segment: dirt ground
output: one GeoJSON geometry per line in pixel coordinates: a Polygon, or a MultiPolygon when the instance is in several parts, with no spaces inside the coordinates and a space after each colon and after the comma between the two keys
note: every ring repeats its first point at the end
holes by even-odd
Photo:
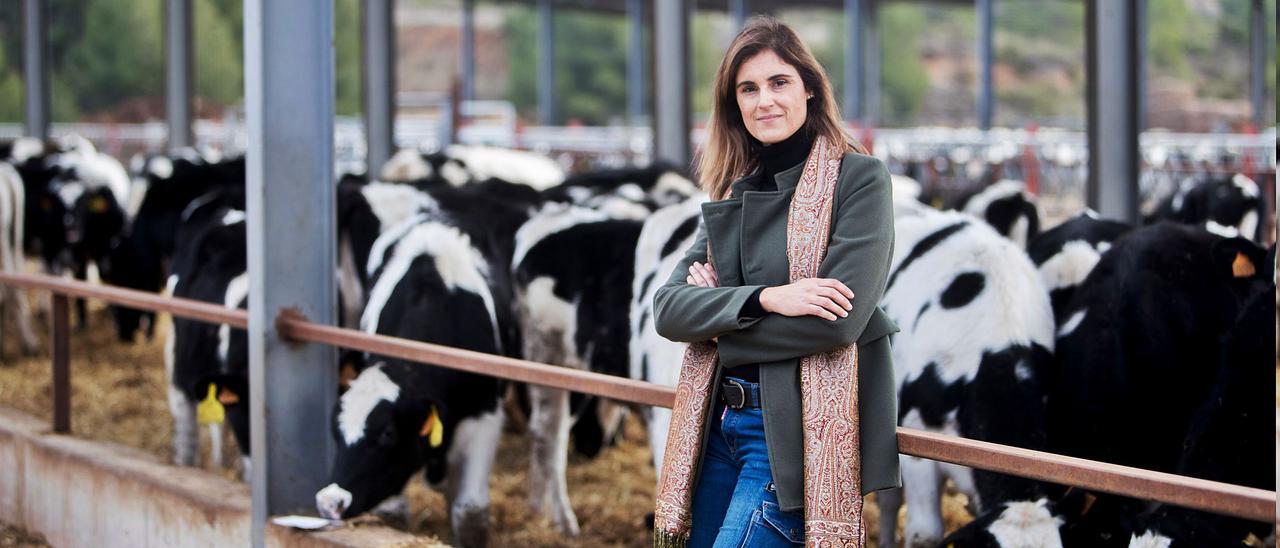
{"type": "MultiPolygon", "coordinates": [[[[511,431],[503,437],[491,481],[492,546],[651,546],[651,534],[644,522],[652,508],[655,480],[644,427],[634,416],[627,421],[622,442],[591,461],[576,455],[570,456],[567,481],[572,505],[581,524],[581,537],[568,541],[530,516],[526,503],[529,442],[527,436],[511,431]]],[[[160,319],[155,340],[124,344],[116,341],[109,311],[102,304],[90,302],[90,328],[72,333],[72,428],[75,435],[137,447],[166,460],[170,458],[172,425],[165,395],[163,337],[170,324],[165,316],[160,319]]],[[[6,336],[0,351],[0,404],[46,419],[51,415],[50,363],[47,347],[47,323],[41,318],[36,325],[43,346],[39,356],[20,357],[14,336],[6,336]]],[[[417,476],[404,491],[409,504],[408,523],[387,523],[423,536],[428,545],[437,538],[447,542],[450,536],[443,496],[428,489],[417,476]]],[[[950,495],[945,504],[948,532],[970,520],[961,495],[950,495]]],[[[867,504],[866,516],[872,541],[877,535],[878,511],[874,504],[867,504]]],[[[226,432],[224,462],[237,463],[235,442],[226,432]]],[[[26,546],[30,544],[5,544],[14,533],[0,532],[0,547],[26,546]]],[[[237,471],[229,468],[221,472],[230,479],[238,478],[237,471]]],[[[379,518],[363,518],[356,523],[369,523],[379,518]]],[[[201,442],[207,452],[207,439],[201,442]]]]}
{"type": "Polygon", "coordinates": [[[42,536],[32,534],[4,523],[0,523],[0,548],[39,548],[48,547],[49,545],[42,536]]]}

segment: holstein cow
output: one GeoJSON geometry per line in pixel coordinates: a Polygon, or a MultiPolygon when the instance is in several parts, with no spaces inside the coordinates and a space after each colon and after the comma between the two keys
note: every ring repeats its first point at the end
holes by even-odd
{"type": "Polygon", "coordinates": [[[571,176],[561,184],[543,191],[542,195],[545,200],[569,203],[602,211],[614,218],[642,220],[656,209],[680,203],[698,192],[697,186],[672,166],[660,163],[646,167],[591,171],[571,176]]]}
{"type": "MultiPolygon", "coordinates": [[[[1051,450],[1062,454],[1155,470],[1234,478],[1244,483],[1256,483],[1259,477],[1274,482],[1269,465],[1271,455],[1260,459],[1230,450],[1247,440],[1270,449],[1270,405],[1249,404],[1233,395],[1245,390],[1235,376],[1256,380],[1258,374],[1271,379],[1270,308],[1275,288],[1265,252],[1243,238],[1224,238],[1195,227],[1162,223],[1136,230],[1118,239],[1077,291],[1069,306],[1067,323],[1058,332],[1058,361],[1048,413],[1051,450]],[[1241,318],[1254,318],[1254,324],[1241,323],[1241,318]],[[1263,421],[1248,415],[1264,414],[1263,421]]],[[[1135,516],[1148,505],[1140,501],[1114,497],[1117,515],[1135,516]]]]}
{"type": "Polygon", "coordinates": [[[1209,176],[1202,179],[1186,178],[1175,193],[1163,201],[1155,212],[1146,219],[1149,224],[1163,219],[1200,226],[1223,237],[1241,237],[1255,241],[1261,240],[1263,236],[1259,231],[1267,225],[1261,219],[1264,209],[1257,184],[1245,175],[1239,173],[1229,176],[1209,176]]]}
{"type": "Polygon", "coordinates": [[[984,220],[998,232],[1013,241],[1021,248],[1026,248],[1029,241],[1039,233],[1039,216],[1034,197],[1025,190],[1025,182],[1005,179],[982,189],[967,199],[961,209],[965,212],[984,220]]]}
{"type": "MultiPolygon", "coordinates": [[[[319,513],[334,519],[360,514],[401,491],[413,472],[425,467],[426,482],[435,488],[444,483],[455,544],[481,547],[488,541],[488,481],[503,423],[500,395],[503,383],[493,377],[374,356],[366,360],[373,365],[360,373],[340,399],[333,416],[333,432],[339,446],[330,484],[315,494],[319,513]]],[[[373,285],[360,321],[363,331],[501,355],[502,351],[495,301],[488,282],[492,267],[470,238],[458,228],[417,215],[390,229],[374,246],[382,251],[370,259],[376,262],[373,285]]]]}
{"type": "Polygon", "coordinates": [[[1086,211],[1033,238],[1027,249],[1027,253],[1037,268],[1049,292],[1055,315],[1055,320],[1060,326],[1065,320],[1065,310],[1077,287],[1087,276],[1116,239],[1132,229],[1131,225],[1117,221],[1100,219],[1091,209],[1086,211]]]}
{"type": "MultiPolygon", "coordinates": [[[[1022,250],[974,217],[956,212],[939,212],[907,200],[895,200],[895,252],[882,307],[901,329],[892,342],[899,393],[899,422],[902,426],[1034,449],[1044,448],[1044,399],[1054,343],[1052,310],[1042,282],[1022,250]]],[[[943,536],[939,491],[949,477],[978,509],[1035,495],[1038,486],[1031,481],[915,457],[903,457],[902,473],[909,508],[904,538],[907,546],[935,546],[943,536]]],[[[881,491],[881,546],[894,546],[899,491],[881,491]]]]}
{"type": "Polygon", "coordinates": [[[497,179],[530,187],[536,190],[543,190],[559,184],[565,180],[565,173],[558,163],[542,155],[533,152],[484,146],[466,145],[450,145],[444,151],[426,154],[410,149],[400,149],[379,171],[379,179],[389,182],[410,182],[433,181],[444,182],[453,186],[462,186],[470,182],[497,179]]]}
{"type": "MultiPolygon", "coordinates": [[[[611,219],[604,212],[558,203],[548,203],[517,231],[513,267],[525,359],[622,376],[630,375],[629,354],[630,323],[628,317],[632,296],[635,250],[642,224],[638,221],[611,219]]],[[[529,386],[531,403],[530,428],[533,438],[530,473],[530,506],[536,513],[549,517],[554,527],[565,534],[576,535],[580,529],[568,499],[565,474],[571,417],[568,393],[563,390],[529,386]]]]}
{"type": "MultiPolygon", "coordinates": [[[[113,242],[100,267],[104,281],[113,285],[134,289],[157,292],[163,289],[184,217],[190,217],[194,209],[214,205],[208,202],[214,200],[233,208],[244,208],[245,161],[242,157],[208,164],[193,153],[181,153],[175,158],[157,156],[140,163],[143,171],[137,174],[147,182],[134,186],[144,188],[144,195],[138,200],[137,211],[120,237],[113,242]]],[[[147,338],[154,336],[155,314],[123,307],[112,307],[119,340],[131,342],[145,320],[147,338]]]]}
{"type": "MultiPolygon", "coordinates": [[[[23,239],[25,204],[25,193],[20,175],[11,165],[0,161],[0,271],[8,273],[22,273],[25,265],[23,246],[23,239]]],[[[26,295],[11,286],[2,286],[0,290],[0,342],[3,338],[5,321],[11,318],[12,322],[17,328],[21,353],[32,356],[37,350],[38,343],[32,328],[26,295]]]]}
{"type": "MultiPolygon", "coordinates": [[[[1090,442],[1101,452],[1125,428],[1130,436],[1143,438],[1144,446],[1128,448],[1134,456],[1141,454],[1156,470],[1269,490],[1274,489],[1271,392],[1273,348],[1268,339],[1273,308],[1272,287],[1250,293],[1227,330],[1216,337],[1211,331],[1201,335],[1215,342],[1211,361],[1197,364],[1207,382],[1193,394],[1164,392],[1135,397],[1136,393],[1157,389],[1151,381],[1164,374],[1154,371],[1126,381],[1092,378],[1107,385],[1090,385],[1090,391],[1107,393],[1106,401],[1091,400],[1116,413],[1134,403],[1149,407],[1148,416],[1162,414],[1174,421],[1155,444],[1148,431],[1156,424],[1135,421],[1120,413],[1109,417],[1106,423],[1119,422],[1118,427],[1103,427],[1104,422],[1088,422],[1080,426],[1099,432],[1090,442]]],[[[1073,488],[1051,502],[1013,502],[980,516],[945,539],[942,544],[958,548],[1036,546],[1162,547],[1239,545],[1251,534],[1259,538],[1268,536],[1274,524],[1260,523],[1162,504],[1154,504],[1073,488]]],[[[1092,291],[1102,284],[1117,289],[1138,287],[1117,282],[1120,276],[1142,278],[1171,266],[1167,262],[1147,268],[1140,250],[1189,262],[1205,257],[1186,257],[1188,250],[1214,243],[1208,234],[1187,240],[1198,231],[1169,225],[1165,231],[1145,230],[1116,244],[1116,252],[1130,256],[1127,261],[1104,259],[1096,278],[1091,278],[1082,289],[1092,291]]],[[[1219,277],[1239,278],[1243,288],[1271,278],[1271,263],[1253,264],[1257,254],[1240,240],[1220,240],[1222,256],[1190,271],[1190,280],[1217,269],[1219,277]],[[1232,258],[1230,248],[1246,250],[1232,258]]],[[[1090,369],[1109,370],[1108,374],[1123,379],[1136,372],[1127,367],[1131,359],[1150,352],[1132,348],[1119,350],[1109,362],[1100,360],[1090,369]]],[[[1162,274],[1165,280],[1147,291],[1161,291],[1145,298],[1135,293],[1128,298],[1180,300],[1200,287],[1196,282],[1178,283],[1182,290],[1169,292],[1168,281],[1179,276],[1177,267],[1162,274]]],[[[1192,318],[1176,314],[1146,317],[1142,330],[1161,331],[1192,318]]],[[[1126,329],[1129,318],[1118,316],[1101,322],[1117,333],[1117,338],[1140,340],[1137,332],[1126,329]]],[[[1207,287],[1225,305],[1236,299],[1211,282],[1207,287]]],[[[1053,444],[1061,434],[1052,426],[1048,433],[1053,444]]],[[[1090,345],[1089,341],[1071,337],[1070,343],[1090,345]]],[[[1075,380],[1080,374],[1064,370],[1064,375],[1075,380]]],[[[1060,352],[1065,352],[1066,338],[1059,343],[1060,352]]],[[[1177,307],[1159,307],[1166,313],[1177,307]]]]}
{"type": "MultiPolygon", "coordinates": [[[[677,383],[684,350],[687,345],[671,341],[658,334],[652,321],[654,296],[665,279],[676,267],[696,237],[698,225],[701,218],[701,205],[707,198],[704,193],[683,202],[660,209],[645,221],[636,245],[635,276],[632,288],[630,357],[631,377],[653,383],[674,387],[677,383]]],[[[655,471],[661,469],[671,415],[670,409],[647,406],[641,414],[646,420],[655,471]]]]}
{"type": "MultiPolygon", "coordinates": [[[[165,342],[165,359],[170,409],[174,419],[174,460],[176,464],[189,466],[197,464],[198,440],[196,403],[215,399],[224,407],[226,420],[230,424],[240,449],[243,478],[249,476],[248,357],[247,338],[243,330],[187,319],[174,317],[172,330],[165,342]]],[[[167,285],[173,296],[220,304],[229,308],[243,308],[247,306],[249,286],[246,252],[246,233],[243,211],[226,207],[209,207],[190,218],[183,225],[190,235],[180,247],[167,285]]],[[[212,464],[221,467],[221,424],[210,424],[212,464]]]]}

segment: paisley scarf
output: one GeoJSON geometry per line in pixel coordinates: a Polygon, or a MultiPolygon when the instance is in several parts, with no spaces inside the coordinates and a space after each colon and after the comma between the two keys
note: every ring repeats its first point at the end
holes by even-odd
{"type": "MultiPolygon", "coordinates": [[[[800,365],[804,459],[803,463],[806,543],[808,547],[864,546],[865,538],[862,516],[856,344],[802,358],[800,365]]],[[[661,548],[686,546],[692,528],[692,498],[696,483],[695,473],[704,435],[718,359],[716,343],[709,341],[690,344],[683,358],[656,499],[654,545],[661,548]]],[[[787,223],[787,252],[790,282],[815,276],[828,248],[833,206],[843,151],[820,135],[811,150],[789,208],[787,223]]]]}

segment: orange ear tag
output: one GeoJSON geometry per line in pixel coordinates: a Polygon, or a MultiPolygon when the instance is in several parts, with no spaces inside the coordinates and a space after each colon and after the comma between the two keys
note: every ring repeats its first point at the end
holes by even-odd
{"type": "Polygon", "coordinates": [[[1242,278],[1252,276],[1256,274],[1256,268],[1250,259],[1243,252],[1238,252],[1232,264],[1233,276],[1237,278],[1242,278]]]}

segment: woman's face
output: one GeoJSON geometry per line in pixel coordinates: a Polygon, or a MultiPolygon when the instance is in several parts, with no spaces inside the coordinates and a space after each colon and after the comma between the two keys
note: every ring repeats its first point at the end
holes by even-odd
{"type": "Polygon", "coordinates": [[[808,93],[795,68],[785,62],[772,50],[764,50],[746,61],[741,65],[735,78],[735,94],[744,124],[750,134],[764,144],[773,144],[786,139],[802,126],[806,119],[808,93]]]}

